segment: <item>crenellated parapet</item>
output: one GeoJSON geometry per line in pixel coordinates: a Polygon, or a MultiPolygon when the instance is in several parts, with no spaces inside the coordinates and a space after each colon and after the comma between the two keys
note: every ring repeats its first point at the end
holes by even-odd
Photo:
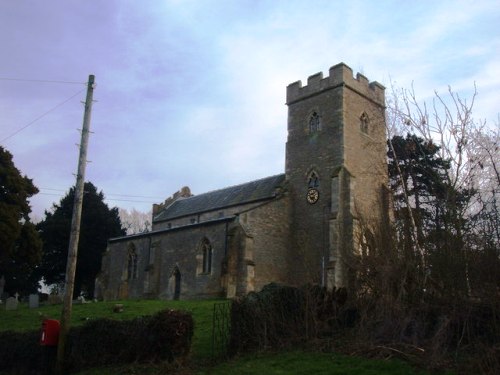
{"type": "Polygon", "coordinates": [[[358,72],[354,78],[352,69],[344,63],[340,63],[330,68],[328,77],[323,78],[323,73],[319,72],[309,77],[306,86],[302,86],[302,82],[299,80],[287,86],[287,105],[291,104],[296,101],[301,100],[309,96],[315,95],[324,91],[344,86],[349,88],[377,103],[383,106],[385,105],[385,87],[376,81],[371,82],[363,75],[358,72]]]}
{"type": "Polygon", "coordinates": [[[163,210],[168,207],[177,200],[181,198],[187,198],[193,196],[193,194],[191,194],[190,188],[186,186],[185,186],[180,189],[180,190],[176,192],[170,197],[166,199],[163,203],[157,204],[153,204],[152,212],[153,218],[163,210]]]}

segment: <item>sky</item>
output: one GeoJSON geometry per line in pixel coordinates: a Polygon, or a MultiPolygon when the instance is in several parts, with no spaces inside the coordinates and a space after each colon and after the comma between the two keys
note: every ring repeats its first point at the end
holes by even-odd
{"type": "Polygon", "coordinates": [[[284,172],[287,126],[286,85],[299,80],[306,84],[308,76],[322,71],[326,77],[330,67],[341,62],[387,87],[413,87],[421,100],[431,100],[435,90],[444,94],[449,86],[461,96],[470,97],[475,84],[477,88],[474,116],[491,124],[498,123],[500,108],[500,1],[464,1],[456,0],[298,1],[270,0],[0,0],[0,145],[12,153],[16,167],[34,182],[41,192],[30,199],[33,220],[41,220],[75,183],[86,83],[90,74],[95,75],[96,84],[91,119],[86,178],[104,192],[108,206],[146,212],[184,186],[189,186],[193,195],[262,178],[284,172]]]}

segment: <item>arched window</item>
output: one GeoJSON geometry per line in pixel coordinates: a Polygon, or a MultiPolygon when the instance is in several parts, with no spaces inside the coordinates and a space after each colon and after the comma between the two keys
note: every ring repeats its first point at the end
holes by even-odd
{"type": "Polygon", "coordinates": [[[365,111],[360,117],[360,129],[362,133],[368,134],[369,126],[369,118],[365,111]]]}
{"type": "Polygon", "coordinates": [[[136,249],[134,244],[130,244],[128,248],[128,252],[127,277],[128,280],[133,279],[137,279],[138,274],[137,271],[137,256],[136,249]]]}
{"type": "Polygon", "coordinates": [[[202,272],[205,273],[211,273],[212,261],[212,247],[209,240],[205,238],[202,240],[201,247],[201,252],[203,257],[202,260],[202,272]]]}
{"type": "Polygon", "coordinates": [[[309,189],[314,188],[318,188],[319,186],[319,178],[316,172],[314,171],[313,171],[309,174],[308,181],[308,187],[309,189]]]}
{"type": "Polygon", "coordinates": [[[321,129],[320,118],[317,112],[313,112],[309,118],[309,131],[311,134],[314,133],[318,132],[321,129]]]}

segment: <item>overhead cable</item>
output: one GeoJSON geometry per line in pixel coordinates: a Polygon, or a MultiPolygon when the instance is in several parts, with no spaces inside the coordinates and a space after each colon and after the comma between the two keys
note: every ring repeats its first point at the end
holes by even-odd
{"type": "Polygon", "coordinates": [[[76,93],[67,99],[57,105],[44,113],[16,131],[8,136],[0,140],[0,142],[3,142],[11,138],[30,126],[54,110],[65,104],[65,103],[69,101],[81,93],[86,90],[85,88],[81,90],[80,90],[76,93]]]}

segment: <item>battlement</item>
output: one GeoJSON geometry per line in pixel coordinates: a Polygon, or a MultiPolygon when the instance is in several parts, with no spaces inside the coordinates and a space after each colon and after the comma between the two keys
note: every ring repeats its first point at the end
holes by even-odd
{"type": "Polygon", "coordinates": [[[190,188],[186,186],[183,186],[179,191],[175,192],[172,196],[167,198],[163,203],[157,204],[153,204],[152,212],[153,218],[157,215],[163,210],[168,207],[174,202],[180,198],[187,198],[193,196],[193,194],[191,194],[190,188]]]}
{"type": "Polygon", "coordinates": [[[328,77],[323,78],[323,73],[319,72],[309,77],[306,86],[302,86],[302,82],[299,80],[287,86],[287,105],[296,101],[323,91],[337,87],[346,86],[359,93],[382,105],[385,103],[385,97],[384,95],[385,87],[376,81],[370,82],[366,77],[359,73],[354,78],[352,69],[344,63],[340,63],[330,68],[328,77]]]}

